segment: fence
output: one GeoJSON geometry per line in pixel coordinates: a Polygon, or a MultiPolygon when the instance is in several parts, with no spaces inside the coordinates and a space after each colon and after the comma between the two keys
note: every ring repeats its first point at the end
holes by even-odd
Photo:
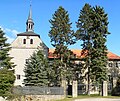
{"type": "Polygon", "coordinates": [[[113,84],[112,83],[108,83],[108,94],[111,94],[111,92],[113,88],[113,84]]]}
{"type": "MultiPolygon", "coordinates": [[[[93,94],[99,94],[101,91],[101,85],[94,84],[90,84],[89,87],[90,85],[90,93],[93,94]]],[[[78,94],[87,94],[88,89],[88,84],[79,84],[78,87],[78,94]]]]}
{"type": "Polygon", "coordinates": [[[13,93],[19,95],[64,95],[64,91],[63,87],[43,87],[31,86],[27,86],[21,87],[17,86],[19,87],[14,87],[13,89],[13,93]]]}
{"type": "MultiPolygon", "coordinates": [[[[102,85],[100,83],[99,85],[95,84],[91,84],[89,85],[90,87],[90,93],[93,94],[101,94],[102,90],[102,85]]],[[[87,94],[88,88],[88,84],[78,84],[78,92],[79,96],[81,94],[87,94]]],[[[108,83],[108,94],[110,94],[112,90],[113,86],[112,88],[113,85],[110,83],[108,83]]]]}

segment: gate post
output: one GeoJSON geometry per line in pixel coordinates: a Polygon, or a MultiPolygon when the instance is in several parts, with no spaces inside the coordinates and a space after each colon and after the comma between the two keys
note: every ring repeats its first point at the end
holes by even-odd
{"type": "Polygon", "coordinates": [[[64,91],[64,95],[66,98],[66,80],[64,78],[62,81],[62,85],[61,86],[63,87],[64,91]]]}
{"type": "Polygon", "coordinates": [[[78,83],[76,79],[74,82],[73,80],[72,89],[72,96],[73,98],[78,96],[78,83]]]}
{"type": "Polygon", "coordinates": [[[107,81],[103,81],[102,86],[102,96],[108,96],[108,92],[107,81]]]}
{"type": "Polygon", "coordinates": [[[112,84],[113,82],[113,87],[117,86],[116,85],[117,79],[116,77],[113,77],[113,81],[112,84]]]}

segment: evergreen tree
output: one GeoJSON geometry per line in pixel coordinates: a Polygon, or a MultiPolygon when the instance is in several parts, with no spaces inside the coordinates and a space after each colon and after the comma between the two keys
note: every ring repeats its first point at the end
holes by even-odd
{"type": "Polygon", "coordinates": [[[5,42],[7,41],[7,39],[4,35],[6,34],[1,30],[1,27],[0,29],[0,68],[3,68],[12,69],[12,67],[14,67],[13,63],[9,61],[13,58],[9,57],[8,51],[9,53],[10,48],[10,44],[5,42]]]}
{"type": "Polygon", "coordinates": [[[95,83],[95,81],[99,83],[100,83],[105,80],[107,80],[107,60],[108,62],[107,55],[107,48],[105,42],[106,44],[107,38],[108,33],[109,35],[108,28],[108,19],[107,15],[104,11],[104,9],[99,6],[95,6],[97,7],[93,7],[93,13],[92,17],[93,21],[93,25],[91,29],[92,30],[94,31],[92,31],[93,37],[92,35],[93,44],[93,48],[91,54],[92,54],[91,57],[91,77],[95,83]]]}
{"type": "Polygon", "coordinates": [[[11,56],[10,58],[8,52],[10,49],[9,45],[10,46],[6,41],[7,41],[7,38],[4,36],[5,34],[1,29],[0,27],[0,96],[5,97],[7,97],[11,95],[12,94],[11,90],[13,86],[15,80],[14,71],[10,69],[13,69],[14,66],[12,62],[10,62],[11,58],[11,56]]]}
{"type": "Polygon", "coordinates": [[[1,69],[0,72],[0,96],[4,97],[8,97],[12,96],[12,88],[14,85],[15,77],[13,71],[8,70],[5,68],[6,69],[1,69]]]}
{"type": "Polygon", "coordinates": [[[51,26],[51,30],[49,32],[49,37],[51,38],[51,42],[53,46],[54,48],[55,46],[55,50],[54,54],[58,55],[56,56],[60,58],[60,61],[58,60],[61,65],[58,65],[59,68],[62,68],[61,71],[62,69],[61,73],[62,75],[60,76],[64,76],[65,79],[65,75],[68,73],[65,73],[67,69],[66,66],[66,62],[64,60],[66,59],[64,59],[68,52],[69,51],[68,46],[69,45],[73,44],[74,42],[73,37],[74,39],[74,32],[75,31],[71,30],[71,26],[72,22],[71,24],[70,21],[68,11],[67,11],[62,7],[60,6],[56,12],[55,10],[55,12],[52,19],[50,20],[51,26]]]}
{"type": "Polygon", "coordinates": [[[61,79],[61,74],[62,68],[58,67],[61,66],[61,62],[57,59],[53,59],[55,60],[51,60],[49,63],[50,71],[49,82],[50,80],[50,86],[60,86],[61,82],[60,83],[61,79]]]}
{"type": "Polygon", "coordinates": [[[90,82],[90,66],[91,62],[90,64],[91,57],[92,43],[91,36],[92,36],[90,31],[90,27],[92,26],[91,24],[92,22],[90,18],[92,10],[92,8],[89,4],[85,4],[81,11],[80,12],[79,19],[78,17],[77,27],[78,29],[76,33],[76,37],[79,41],[79,39],[83,41],[83,44],[81,45],[82,47],[82,55],[86,56],[85,57],[84,62],[85,60],[85,68],[88,69],[88,72],[86,73],[88,77],[87,81],[88,79],[88,96],[90,93],[90,84],[89,86],[90,82]]]}
{"type": "MultiPolygon", "coordinates": [[[[76,37],[79,41],[79,39],[83,41],[82,48],[82,54],[86,55],[85,56],[86,69],[87,67],[88,69],[88,73],[87,71],[88,77],[88,84],[91,84],[90,83],[90,78],[92,82],[94,82],[101,83],[102,81],[107,79],[107,67],[106,69],[107,63],[107,48],[105,44],[106,42],[106,38],[109,33],[108,30],[108,19],[107,15],[104,11],[104,9],[99,6],[93,7],[92,8],[89,4],[85,4],[85,5],[81,11],[80,10],[80,15],[77,23],[77,27],[78,29],[76,33],[76,37]]],[[[88,86],[88,95],[89,93],[89,85],[88,86]]]]}
{"type": "Polygon", "coordinates": [[[26,79],[25,77],[24,81],[25,86],[48,86],[49,82],[49,74],[48,63],[46,57],[44,56],[42,51],[41,50],[37,50],[39,51],[34,52],[32,56],[30,57],[28,62],[26,64],[24,72],[25,72],[25,75],[26,79]]]}

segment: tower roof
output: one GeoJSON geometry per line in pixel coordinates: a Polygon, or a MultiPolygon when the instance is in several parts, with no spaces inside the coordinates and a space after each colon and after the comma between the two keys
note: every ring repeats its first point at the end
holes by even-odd
{"type": "Polygon", "coordinates": [[[28,18],[26,24],[26,32],[20,33],[16,35],[19,36],[36,36],[40,37],[41,36],[35,33],[34,32],[34,23],[32,17],[32,7],[30,3],[30,8],[28,18]]]}
{"type": "Polygon", "coordinates": [[[17,36],[36,36],[40,37],[40,35],[35,33],[31,31],[27,31],[29,32],[25,32],[17,34],[17,36]]]}
{"type": "Polygon", "coordinates": [[[32,19],[32,8],[30,4],[30,7],[28,19],[32,19]]]}

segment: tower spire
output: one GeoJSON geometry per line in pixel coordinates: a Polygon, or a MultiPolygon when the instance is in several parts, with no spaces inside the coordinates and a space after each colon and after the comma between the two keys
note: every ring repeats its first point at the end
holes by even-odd
{"type": "Polygon", "coordinates": [[[32,19],[32,8],[30,3],[30,9],[28,19],[32,19]]]}
{"type": "Polygon", "coordinates": [[[32,11],[31,0],[30,3],[30,7],[29,14],[26,24],[26,30],[27,32],[32,31],[33,32],[34,31],[33,26],[34,28],[34,23],[32,19],[32,11]]]}

